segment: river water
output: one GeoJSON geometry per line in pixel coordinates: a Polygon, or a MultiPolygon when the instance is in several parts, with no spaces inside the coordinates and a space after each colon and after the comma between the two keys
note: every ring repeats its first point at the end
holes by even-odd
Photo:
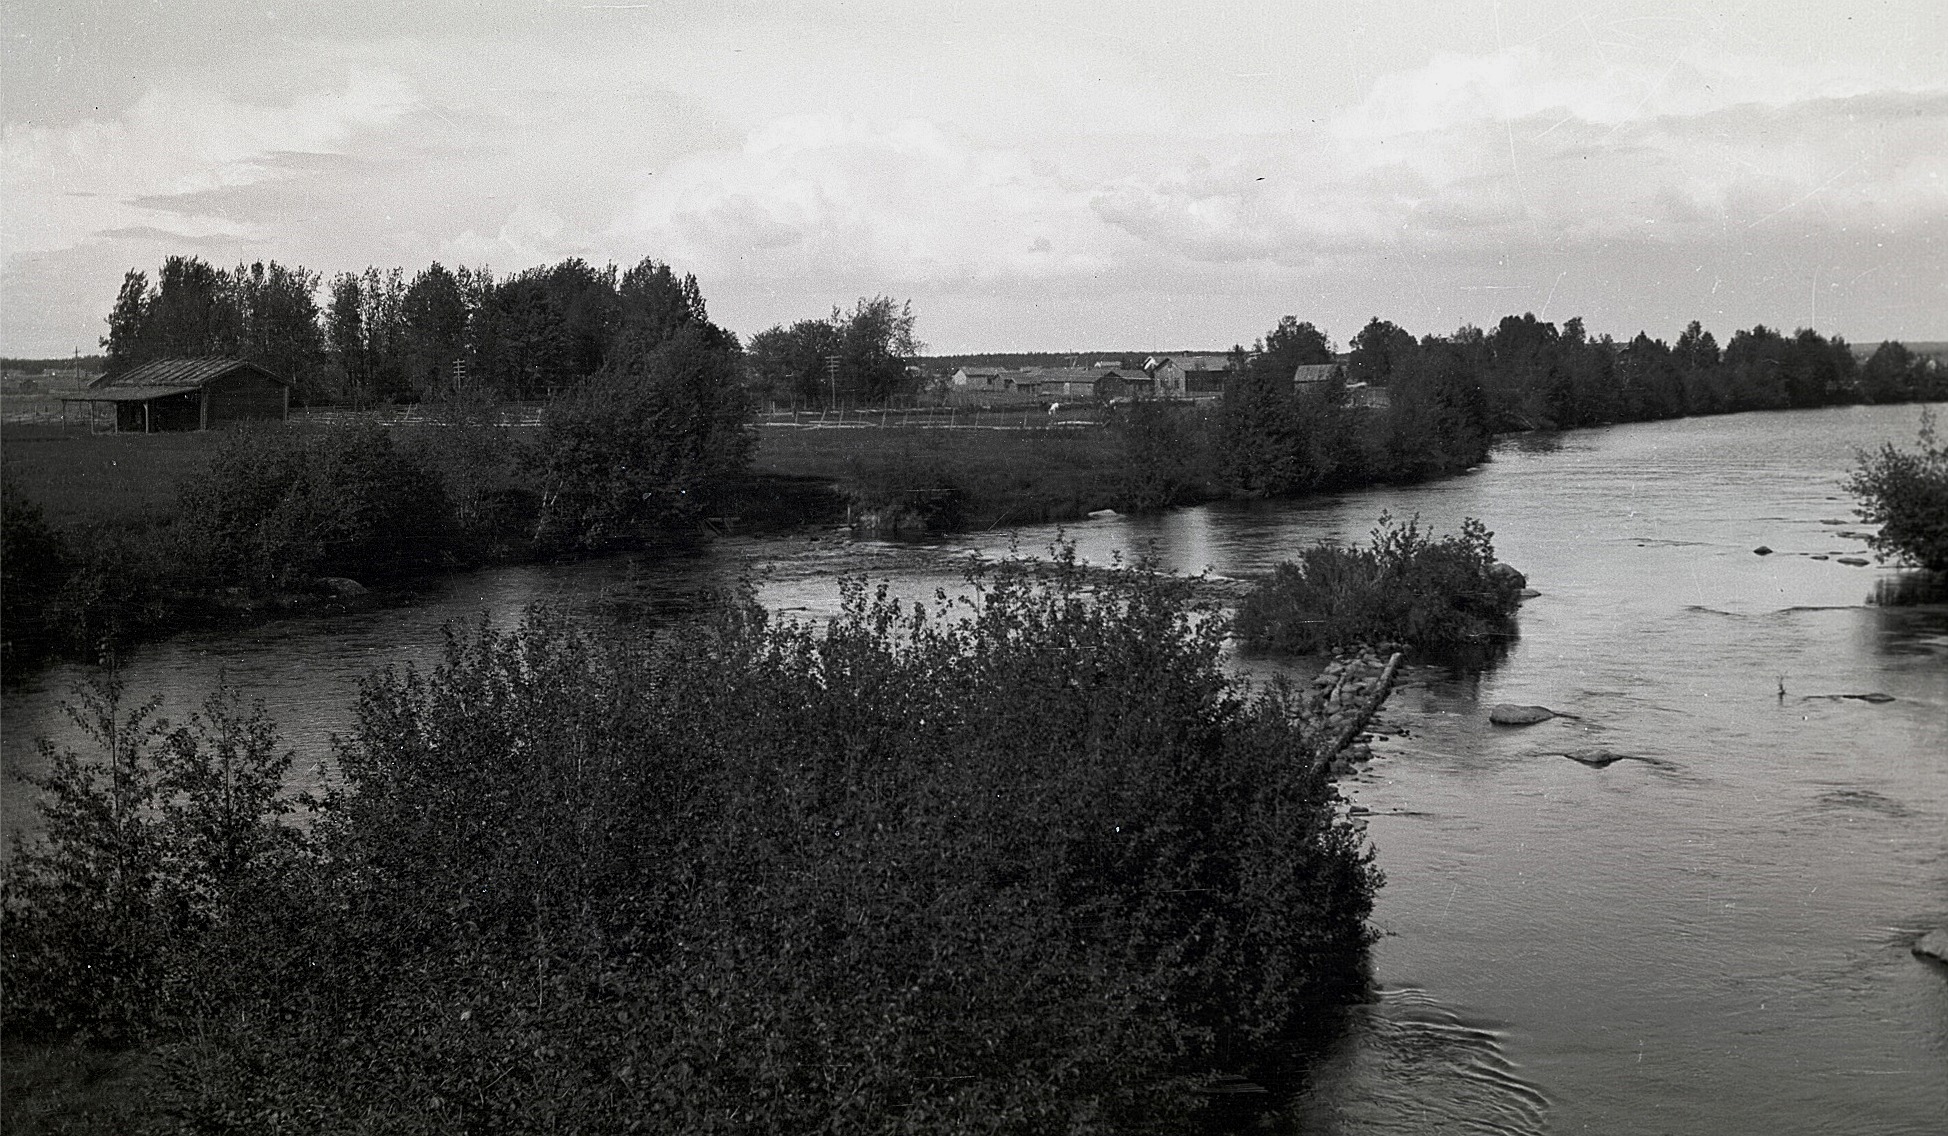
{"type": "MultiPolygon", "coordinates": [[[[1934,1132],[1948,1115],[1948,971],[1909,952],[1923,928],[1948,924],[1948,602],[1894,607],[1873,600],[1904,578],[1892,569],[1839,564],[1862,549],[1840,481],[1858,448],[1914,439],[1918,409],[1882,406],[1699,419],[1506,440],[1480,470],[1435,484],[1293,503],[1226,504],[1070,526],[1085,559],[1148,555],[1175,569],[1231,575],[1261,571],[1318,539],[1361,540],[1383,509],[1447,532],[1474,515],[1494,529],[1497,550],[1542,592],[1522,609],[1520,642],[1485,672],[1410,669],[1383,718],[1409,735],[1383,741],[1370,768],[1348,783],[1389,878],[1377,904],[1376,1001],[1363,1010],[1288,1118],[1297,1129],[1328,1132],[1934,1132]],[[1540,703],[1572,716],[1521,729],[1489,726],[1485,711],[1497,702],[1540,703]],[[1622,757],[1601,769],[1562,756],[1594,750],[1622,757]],[[1889,694],[1883,703],[1836,696],[1889,694]]],[[[837,606],[826,565],[879,556],[897,591],[922,596],[959,578],[944,558],[894,547],[798,541],[725,543],[681,560],[622,559],[565,567],[501,569],[442,580],[405,606],[172,640],[136,649],[123,665],[132,690],[160,692],[180,717],[224,674],[265,701],[308,767],[346,723],[358,678],[384,662],[432,659],[448,620],[513,622],[526,604],[545,601],[614,612],[621,630],[683,609],[701,586],[748,574],[768,607],[816,617],[837,606]]],[[[5,692],[6,755],[32,765],[32,736],[62,733],[57,701],[83,671],[59,667],[5,692]]],[[[1051,529],[958,538],[939,552],[1039,550],[1056,536],[1051,529]]],[[[9,781],[5,827],[32,826],[30,805],[9,781]]],[[[1240,668],[1261,675],[1279,664],[1245,660],[1240,668]]]]}

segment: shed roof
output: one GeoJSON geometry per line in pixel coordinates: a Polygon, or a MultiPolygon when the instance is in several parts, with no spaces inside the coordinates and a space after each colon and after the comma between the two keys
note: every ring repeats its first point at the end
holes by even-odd
{"type": "Polygon", "coordinates": [[[1337,363],[1305,364],[1296,366],[1293,378],[1294,384],[1303,384],[1327,381],[1342,370],[1342,365],[1337,363]]]}
{"type": "Polygon", "coordinates": [[[63,401],[90,402],[139,402],[197,391],[202,388],[200,384],[138,385],[117,385],[102,389],[94,389],[85,395],[69,397],[63,401]]]}
{"type": "MultiPolygon", "coordinates": [[[[89,383],[89,389],[97,391],[126,391],[138,388],[156,388],[150,393],[141,397],[156,397],[200,388],[209,382],[239,369],[250,369],[285,386],[290,384],[261,365],[236,357],[161,358],[114,375],[105,375],[89,383]]],[[[119,396],[111,399],[106,393],[100,396],[103,400],[126,401],[139,396],[119,396]]]]}

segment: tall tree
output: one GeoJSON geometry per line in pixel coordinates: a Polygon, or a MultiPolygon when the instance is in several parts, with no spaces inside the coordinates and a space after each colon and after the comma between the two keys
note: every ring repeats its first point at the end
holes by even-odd
{"type": "Polygon", "coordinates": [[[452,391],[456,362],[465,356],[468,308],[459,278],[436,262],[416,275],[404,294],[401,306],[404,369],[408,383],[420,397],[452,391]]]}
{"type": "Polygon", "coordinates": [[[1365,383],[1377,387],[1387,386],[1394,372],[1411,357],[1418,345],[1412,334],[1392,323],[1375,316],[1350,342],[1349,381],[1365,383]]]}
{"type": "Polygon", "coordinates": [[[110,374],[118,374],[144,362],[151,356],[144,338],[148,325],[148,314],[152,294],[146,274],[131,267],[126,273],[113,308],[108,318],[108,335],[99,340],[106,352],[105,371],[110,374]]]}

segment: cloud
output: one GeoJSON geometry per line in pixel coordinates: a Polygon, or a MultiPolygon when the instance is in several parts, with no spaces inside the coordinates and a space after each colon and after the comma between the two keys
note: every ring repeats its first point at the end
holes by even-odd
{"type": "Polygon", "coordinates": [[[974,145],[925,121],[872,122],[840,116],[805,116],[780,119],[752,132],[741,149],[693,155],[653,178],[613,228],[617,241],[654,249],[676,262],[773,279],[825,274],[896,285],[1086,275],[1107,266],[1106,233],[1089,209],[1089,187],[1067,184],[1058,174],[1012,149],[974,145]]]}
{"type": "Polygon", "coordinates": [[[148,225],[186,236],[253,236],[252,219],[231,214],[224,192],[313,175],[326,158],[347,151],[361,134],[394,123],[419,103],[412,86],[393,76],[354,74],[340,88],[303,94],[277,104],[247,103],[201,89],[153,87],[122,114],[58,127],[11,121],[0,139],[0,188],[8,202],[3,245],[6,258],[71,247],[104,229],[148,225]]]}

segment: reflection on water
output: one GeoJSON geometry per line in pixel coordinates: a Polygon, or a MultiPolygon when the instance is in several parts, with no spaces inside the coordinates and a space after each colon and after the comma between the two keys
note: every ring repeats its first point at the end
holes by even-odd
{"type": "MultiPolygon", "coordinates": [[[[1383,509],[1440,533],[1475,515],[1494,530],[1497,550],[1543,593],[1521,609],[1521,636],[1493,669],[1411,669],[1383,717],[1408,733],[1376,742],[1376,762],[1345,788],[1362,808],[1388,882],[1376,908],[1378,1001],[1361,1013],[1288,1118],[1313,1131],[1925,1131],[1948,1112],[1948,982],[1907,949],[1922,930],[1948,921],[1948,604],[1906,572],[1837,562],[1865,550],[1838,485],[1858,448],[1913,436],[1916,407],[1873,407],[1693,420],[1512,440],[1488,466],[1445,482],[1293,503],[1245,502],[1069,526],[1080,557],[1096,563],[1147,555],[1174,571],[1249,576],[1319,540],[1362,541],[1383,509]],[[1572,715],[1522,729],[1490,726],[1484,712],[1495,702],[1538,703],[1572,715]]],[[[220,669],[266,701],[303,758],[323,756],[362,675],[381,662],[430,660],[447,619],[509,621],[536,600],[608,613],[628,628],[686,609],[700,592],[752,573],[758,598],[772,610],[814,620],[837,610],[837,592],[817,555],[783,545],[500,571],[445,580],[417,606],[174,640],[135,651],[126,674],[135,690],[163,690],[178,715],[201,699],[220,669]]],[[[53,697],[81,672],[59,669],[6,694],[6,753],[59,724],[53,697]]],[[[886,546],[884,574],[911,600],[961,587],[959,569],[886,546]]],[[[950,552],[1007,556],[1011,538],[993,533],[946,542],[950,552]]],[[[1019,533],[1013,546],[1035,554],[1058,535],[1051,527],[1019,533]]],[[[1300,671],[1278,660],[1239,659],[1248,676],[1300,671]]],[[[7,825],[20,823],[20,793],[7,793],[7,825]]]]}

